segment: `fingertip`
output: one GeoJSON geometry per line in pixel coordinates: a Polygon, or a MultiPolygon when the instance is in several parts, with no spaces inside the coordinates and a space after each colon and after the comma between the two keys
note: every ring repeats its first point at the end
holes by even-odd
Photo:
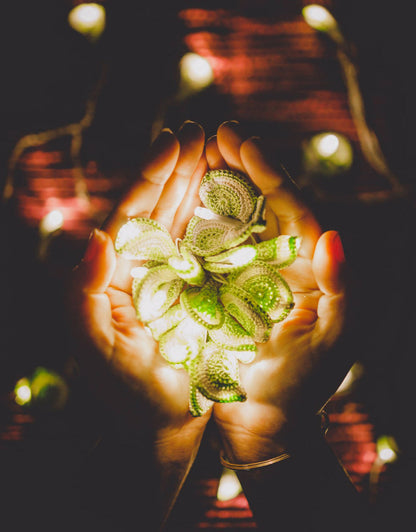
{"type": "Polygon", "coordinates": [[[195,121],[189,120],[187,120],[183,122],[178,131],[178,136],[187,135],[192,134],[202,138],[205,139],[205,133],[204,129],[201,124],[195,121]]]}
{"type": "Polygon", "coordinates": [[[345,255],[341,238],[338,232],[333,229],[322,234],[318,240],[316,246],[312,264],[316,279],[320,288],[324,293],[334,295],[343,291],[345,283],[345,268],[346,264],[345,255]]]}
{"type": "Polygon", "coordinates": [[[106,232],[98,229],[94,229],[89,240],[84,256],[78,268],[78,282],[82,290],[90,292],[102,292],[108,287],[114,273],[116,265],[116,256],[112,239],[106,232]]]}
{"type": "Polygon", "coordinates": [[[178,157],[180,148],[178,139],[170,128],[165,128],[160,131],[159,135],[155,138],[150,147],[147,159],[148,164],[152,165],[155,161],[159,163],[159,159],[163,156],[164,160],[173,158],[178,157]]]}
{"type": "Polygon", "coordinates": [[[225,134],[236,133],[241,131],[241,123],[236,120],[228,120],[221,123],[217,130],[217,134],[218,138],[220,138],[225,134]]]}

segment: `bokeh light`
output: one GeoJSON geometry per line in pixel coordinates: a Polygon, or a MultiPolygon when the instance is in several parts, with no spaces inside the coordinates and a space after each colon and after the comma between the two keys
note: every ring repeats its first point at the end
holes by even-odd
{"type": "Polygon", "coordinates": [[[181,84],[190,90],[195,91],[200,91],[207,87],[213,82],[214,78],[213,70],[208,60],[201,56],[195,53],[187,53],[182,58],[179,66],[180,70],[181,84]]]}
{"type": "Polygon", "coordinates": [[[101,35],[105,28],[106,18],[106,13],[105,9],[102,5],[95,3],[82,3],[72,9],[68,16],[68,22],[73,29],[91,39],[96,39],[101,35]]]}
{"type": "Polygon", "coordinates": [[[311,4],[304,7],[302,11],[302,14],[307,24],[316,30],[320,31],[325,32],[333,30],[337,28],[337,22],[329,11],[324,7],[320,5],[315,4],[311,4]]]}

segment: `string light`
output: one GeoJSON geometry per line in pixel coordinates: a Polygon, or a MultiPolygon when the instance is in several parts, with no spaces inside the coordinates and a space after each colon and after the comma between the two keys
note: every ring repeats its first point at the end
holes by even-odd
{"type": "Polygon", "coordinates": [[[61,211],[57,209],[55,209],[46,214],[41,220],[39,226],[39,230],[42,235],[48,235],[54,233],[58,231],[62,228],[64,221],[64,217],[61,211]]]}
{"type": "Polygon", "coordinates": [[[353,161],[353,150],[350,142],[343,134],[332,132],[322,132],[311,137],[303,146],[303,162],[305,170],[309,173],[327,176],[336,175],[345,172],[351,168],[353,161]]]}
{"type": "Polygon", "coordinates": [[[19,380],[18,381],[15,386],[14,392],[15,396],[15,401],[18,405],[23,406],[29,404],[31,400],[32,396],[31,388],[30,387],[30,383],[28,379],[24,377],[19,380]]]}
{"type": "Polygon", "coordinates": [[[106,21],[106,14],[105,9],[102,5],[95,3],[82,3],[72,9],[68,16],[68,22],[72,28],[92,40],[98,39],[104,30],[106,21]]]}
{"type": "Polygon", "coordinates": [[[384,435],[378,438],[376,446],[377,448],[377,455],[379,460],[384,463],[391,463],[397,460],[398,456],[397,453],[398,447],[396,442],[392,436],[384,435]]]}
{"type": "Polygon", "coordinates": [[[186,96],[192,93],[198,92],[206,88],[211,85],[214,79],[214,75],[212,67],[207,59],[195,53],[189,52],[182,57],[179,64],[180,78],[180,88],[179,90],[182,96],[186,96]]]}
{"type": "Polygon", "coordinates": [[[337,29],[337,23],[335,19],[329,11],[324,7],[320,5],[315,4],[311,4],[302,8],[302,14],[307,24],[314,29],[320,31],[325,32],[329,32],[337,29]]]}
{"type": "Polygon", "coordinates": [[[137,316],[159,345],[160,353],[173,367],[186,369],[190,375],[189,408],[192,415],[201,416],[216,402],[245,401],[246,394],[239,381],[239,362],[249,363],[254,360],[257,348],[256,342],[267,342],[274,323],[283,320],[293,307],[293,294],[278,270],[290,265],[296,258],[301,239],[285,235],[253,245],[243,244],[251,234],[265,230],[264,197],[259,195],[247,176],[228,170],[215,170],[207,173],[200,184],[199,194],[204,207],[197,208],[186,229],[184,239],[174,244],[168,230],[157,221],[144,218],[131,219],[120,229],[115,242],[115,249],[123,258],[146,261],[143,266],[132,268],[132,294],[137,316]]]}
{"type": "Polygon", "coordinates": [[[238,496],[242,491],[242,487],[237,476],[235,472],[227,468],[224,468],[221,475],[218,486],[217,493],[217,499],[224,502],[231,500],[238,496]]]}

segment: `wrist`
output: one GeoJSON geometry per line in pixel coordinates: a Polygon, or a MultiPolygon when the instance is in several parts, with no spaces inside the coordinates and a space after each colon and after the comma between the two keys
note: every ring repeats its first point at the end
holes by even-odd
{"type": "Polygon", "coordinates": [[[154,447],[155,457],[157,461],[161,466],[165,466],[170,463],[183,464],[192,463],[198,451],[205,428],[209,418],[209,414],[198,418],[192,418],[179,426],[164,428],[155,431],[154,442],[154,447]]]}
{"type": "Polygon", "coordinates": [[[220,432],[222,437],[223,447],[223,456],[231,462],[243,464],[266,461],[287,454],[295,454],[308,447],[311,439],[316,440],[323,439],[327,426],[326,418],[324,413],[320,413],[307,420],[300,420],[296,423],[282,422],[274,425],[274,430],[268,430],[264,429],[261,433],[253,431],[251,426],[249,430],[242,426],[234,426],[225,430],[220,425],[220,432]]]}

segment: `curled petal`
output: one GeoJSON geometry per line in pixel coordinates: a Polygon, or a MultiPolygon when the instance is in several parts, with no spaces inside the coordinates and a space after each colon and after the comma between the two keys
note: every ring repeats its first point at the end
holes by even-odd
{"type": "Polygon", "coordinates": [[[277,268],[282,269],[292,264],[295,260],[301,243],[301,239],[300,237],[285,235],[280,235],[280,236],[259,243],[255,245],[258,260],[272,262],[277,268]]]}
{"type": "Polygon", "coordinates": [[[227,312],[232,315],[256,342],[265,342],[269,339],[272,326],[272,322],[268,315],[257,303],[250,294],[240,287],[234,284],[227,283],[221,289],[221,300],[227,312]]]}
{"type": "Polygon", "coordinates": [[[159,318],[149,322],[147,326],[155,340],[158,341],[162,335],[178,325],[186,316],[186,314],[183,310],[180,304],[176,304],[170,308],[159,318]]]}
{"type": "Polygon", "coordinates": [[[203,268],[200,262],[183,246],[181,248],[181,256],[175,256],[169,257],[168,262],[169,266],[175,271],[177,275],[191,285],[198,286],[203,286],[206,276],[203,268]]]}
{"type": "Polygon", "coordinates": [[[257,348],[255,342],[249,333],[229,314],[225,311],[225,317],[224,322],[220,328],[214,329],[209,331],[209,337],[217,346],[227,350],[238,351],[246,351],[255,352],[257,348]]]}
{"type": "Polygon", "coordinates": [[[224,320],[224,310],[218,299],[218,292],[215,283],[209,281],[201,288],[192,287],[188,288],[181,293],[180,302],[185,312],[197,323],[208,329],[221,327],[224,320]]]}
{"type": "Polygon", "coordinates": [[[184,320],[161,336],[159,340],[159,347],[161,355],[170,363],[175,366],[183,366],[184,363],[197,356],[204,344],[206,339],[206,330],[189,318],[185,318],[184,320]]]}
{"type": "Polygon", "coordinates": [[[238,361],[232,356],[227,355],[225,351],[219,348],[214,343],[207,343],[205,347],[199,355],[195,358],[190,367],[190,376],[191,380],[204,397],[212,401],[224,403],[246,400],[246,394],[240,383],[238,361]]]}
{"type": "Polygon", "coordinates": [[[161,317],[176,300],[179,296],[185,282],[176,276],[175,272],[167,265],[161,265],[150,269],[141,279],[134,279],[132,289],[133,301],[138,319],[144,323],[147,323],[161,317]]]}
{"type": "Polygon", "coordinates": [[[115,246],[116,251],[126,259],[147,260],[151,260],[163,262],[169,257],[177,253],[176,248],[167,229],[157,221],[146,218],[133,218],[121,227],[116,237],[115,246]]]}
{"type": "Polygon", "coordinates": [[[260,261],[256,261],[244,270],[235,274],[229,275],[228,282],[234,284],[248,294],[263,311],[268,314],[270,320],[274,323],[281,321],[287,316],[294,305],[293,295],[287,283],[280,274],[277,267],[272,264],[260,261]]]}
{"type": "Polygon", "coordinates": [[[227,216],[237,219],[246,224],[251,218],[257,204],[258,192],[254,186],[247,177],[237,172],[229,170],[212,170],[205,175],[200,186],[200,197],[204,205],[218,215],[227,216]]]}
{"type": "Polygon", "coordinates": [[[206,413],[212,406],[214,402],[203,395],[199,390],[195,384],[191,381],[190,385],[189,404],[189,410],[192,416],[198,417],[206,413]]]}
{"type": "Polygon", "coordinates": [[[204,267],[206,270],[214,273],[225,273],[238,271],[244,268],[256,259],[258,254],[255,246],[249,245],[243,245],[245,246],[240,246],[216,255],[205,258],[204,267]]]}

